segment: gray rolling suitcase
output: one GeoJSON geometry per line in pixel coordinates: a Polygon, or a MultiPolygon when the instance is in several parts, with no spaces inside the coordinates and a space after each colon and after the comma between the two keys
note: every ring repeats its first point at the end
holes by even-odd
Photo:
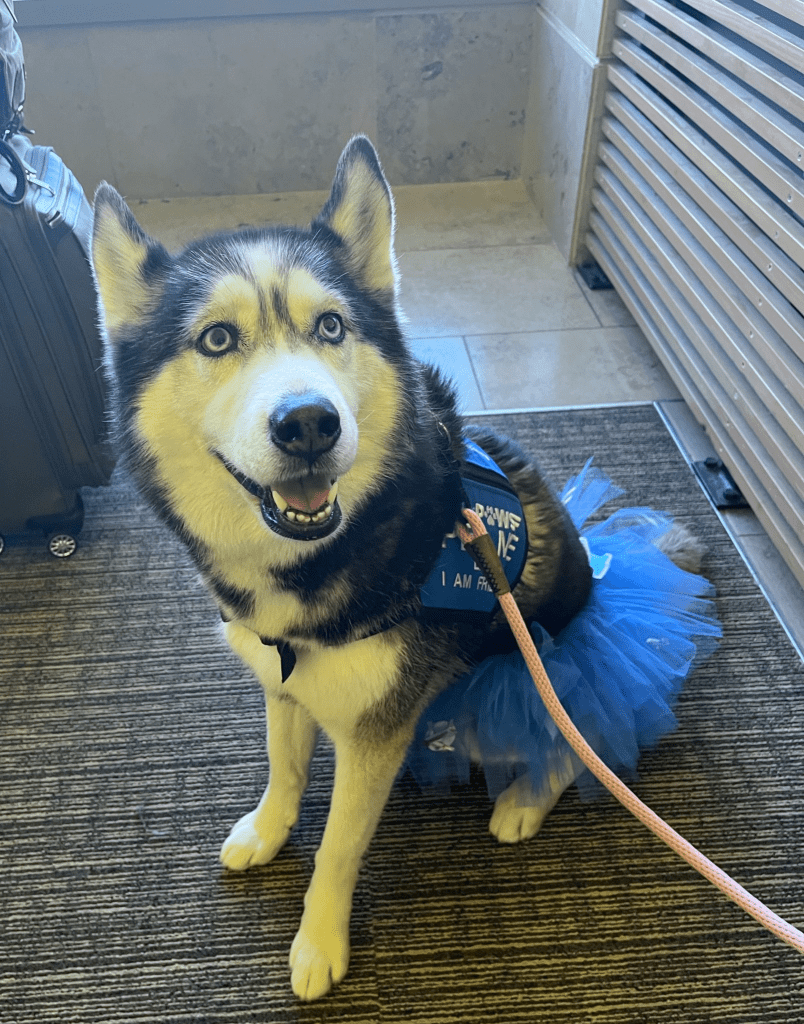
{"type": "Polygon", "coordinates": [[[0,0],[0,271],[0,539],[39,531],[55,556],[72,554],[84,518],[79,488],[107,483],[113,464],[105,439],[104,389],[94,287],[88,260],[92,211],[77,180],[51,148],[31,145],[22,122],[21,48],[13,25],[11,0],[0,0]]]}

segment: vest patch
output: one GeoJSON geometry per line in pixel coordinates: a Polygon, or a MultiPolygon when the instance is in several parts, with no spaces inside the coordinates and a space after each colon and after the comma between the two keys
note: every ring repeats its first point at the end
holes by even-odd
{"type": "MultiPolygon", "coordinates": [[[[482,518],[499,554],[507,578],[512,589],[521,576],[527,552],[527,535],[522,506],[506,477],[494,461],[474,442],[466,440],[467,464],[461,478],[468,505],[482,518]]],[[[444,538],[440,556],[420,593],[425,612],[437,617],[487,617],[495,610],[496,598],[486,578],[462,543],[454,531],[444,538]]]]}

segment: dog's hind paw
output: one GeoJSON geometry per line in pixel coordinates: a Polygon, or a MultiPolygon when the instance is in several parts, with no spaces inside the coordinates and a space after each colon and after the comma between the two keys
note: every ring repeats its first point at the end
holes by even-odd
{"type": "Polygon", "coordinates": [[[520,777],[497,798],[489,827],[492,834],[502,843],[513,844],[532,838],[537,832],[567,786],[571,784],[575,776],[571,761],[568,759],[561,770],[546,777],[544,789],[540,796],[535,793],[527,776],[520,777]]]}
{"type": "Polygon", "coordinates": [[[267,864],[273,859],[285,843],[291,830],[277,821],[274,828],[265,829],[264,824],[265,814],[258,815],[259,808],[241,818],[234,826],[222,847],[220,857],[222,864],[228,869],[234,871],[244,871],[250,867],[267,864]]]}
{"type": "Polygon", "coordinates": [[[518,806],[512,803],[507,803],[501,806],[498,800],[488,828],[500,843],[513,844],[532,838],[538,831],[547,815],[538,807],[518,806]]]}
{"type": "Polygon", "coordinates": [[[348,970],[350,950],[348,938],[340,934],[337,930],[319,935],[312,934],[303,921],[290,950],[291,983],[294,994],[303,1001],[312,1001],[323,997],[344,978],[348,970]]]}

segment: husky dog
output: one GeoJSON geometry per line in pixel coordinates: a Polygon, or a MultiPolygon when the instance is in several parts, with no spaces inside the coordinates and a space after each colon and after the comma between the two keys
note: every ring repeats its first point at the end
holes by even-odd
{"type": "MultiPolygon", "coordinates": [[[[219,609],[227,642],[257,675],[266,697],[270,782],[258,806],[235,824],[220,853],[224,865],[235,872],[272,861],[297,820],[318,728],[335,744],[336,770],[331,806],[299,930],[290,952],[293,991],[305,1001],[324,996],[347,972],[351,902],[361,863],[424,708],[482,656],[510,641],[498,619],[486,628],[422,615],[420,590],[461,513],[461,478],[467,434],[503,468],[522,504],[528,533],[527,561],[514,594],[525,616],[555,634],[585,605],[591,586],[590,563],[574,527],[533,461],[511,441],[463,426],[452,389],[436,370],[414,359],[403,341],[397,297],[393,201],[376,154],[367,138],[355,137],[340,156],[330,196],[310,228],[245,229],[206,237],[173,256],[143,232],[116,190],[103,183],[96,193],[92,259],[100,298],[119,447],[145,498],[185,543],[219,609]]],[[[521,779],[497,800],[490,829],[502,841],[513,842],[532,836],[574,774],[569,764],[536,794],[521,779]]]]}

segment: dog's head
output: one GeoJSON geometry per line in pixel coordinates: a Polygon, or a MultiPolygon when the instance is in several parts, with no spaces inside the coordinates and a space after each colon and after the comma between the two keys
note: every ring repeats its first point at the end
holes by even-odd
{"type": "Polygon", "coordinates": [[[309,229],[265,228],[218,234],[191,244],[174,256],[144,233],[115,189],[103,183],[96,193],[92,260],[100,299],[106,366],[112,382],[120,433],[136,465],[149,474],[171,511],[197,539],[214,544],[227,529],[270,530],[288,542],[317,541],[334,535],[356,505],[384,481],[410,362],[401,338],[396,301],[397,280],[393,249],[394,214],[391,194],[370,141],[357,136],[342,153],[328,201],[309,229]]]}

